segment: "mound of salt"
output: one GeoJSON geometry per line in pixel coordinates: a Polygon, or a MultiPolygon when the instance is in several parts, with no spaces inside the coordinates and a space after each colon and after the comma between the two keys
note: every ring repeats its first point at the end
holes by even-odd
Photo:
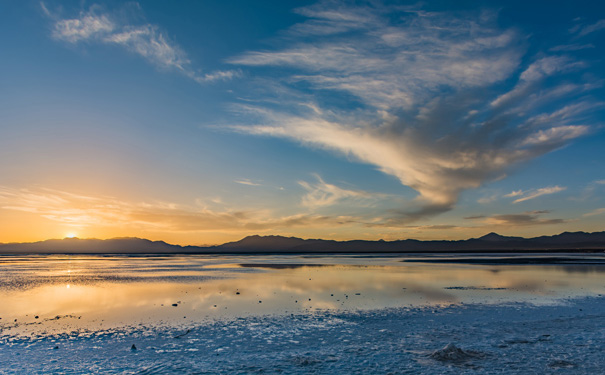
{"type": "Polygon", "coordinates": [[[455,346],[454,344],[450,343],[443,348],[435,351],[430,355],[431,358],[436,360],[443,361],[458,363],[467,361],[471,359],[481,358],[485,356],[483,353],[475,351],[469,350],[464,350],[455,346]]]}

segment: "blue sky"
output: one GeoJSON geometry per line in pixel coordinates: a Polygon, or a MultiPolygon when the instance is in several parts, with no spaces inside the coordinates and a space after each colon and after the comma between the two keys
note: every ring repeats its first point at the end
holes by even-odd
{"type": "Polygon", "coordinates": [[[0,223],[4,228],[0,241],[28,241],[73,234],[84,237],[136,236],[190,244],[219,243],[258,233],[341,239],[461,239],[492,232],[528,236],[578,230],[600,231],[605,217],[605,162],[603,44],[605,36],[605,7],[592,2],[337,2],[155,2],[25,1],[0,4],[2,58],[0,62],[0,223]]]}

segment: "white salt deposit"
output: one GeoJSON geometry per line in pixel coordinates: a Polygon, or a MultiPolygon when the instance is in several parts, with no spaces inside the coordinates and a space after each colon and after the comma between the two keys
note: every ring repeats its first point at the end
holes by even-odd
{"type": "MultiPolygon", "coordinates": [[[[478,374],[502,373],[511,374],[541,373],[599,374],[605,367],[605,358],[602,354],[605,340],[605,298],[585,298],[566,302],[557,306],[538,306],[526,304],[452,306],[437,308],[385,309],[335,313],[326,311],[304,314],[269,316],[255,316],[181,325],[139,325],[95,331],[79,330],[63,334],[17,336],[3,333],[0,337],[0,356],[1,372],[5,374],[91,373],[158,374],[204,374],[227,373],[299,374],[314,373],[347,374],[394,373],[451,374],[467,373],[478,374]]],[[[59,324],[59,319],[44,324],[59,324]]]]}

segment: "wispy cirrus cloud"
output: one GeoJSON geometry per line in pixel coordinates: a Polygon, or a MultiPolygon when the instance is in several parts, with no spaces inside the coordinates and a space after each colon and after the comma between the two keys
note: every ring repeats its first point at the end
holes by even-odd
{"type": "Polygon", "coordinates": [[[600,208],[596,209],[583,215],[584,217],[588,217],[593,216],[605,214],[605,208],[600,208]]]}
{"type": "Polygon", "coordinates": [[[580,37],[605,29],[605,19],[602,19],[592,24],[586,25],[578,25],[573,28],[569,31],[576,34],[580,37]]]}
{"type": "Polygon", "coordinates": [[[347,2],[323,2],[298,10],[307,20],[288,29],[285,46],[261,51],[249,51],[229,60],[232,64],[253,67],[279,67],[277,75],[266,79],[283,82],[292,91],[304,85],[303,94],[265,106],[247,104],[245,108],[257,119],[258,123],[236,125],[231,128],[244,133],[290,139],[312,148],[333,151],[350,159],[371,165],[417,191],[419,196],[404,208],[392,212],[392,222],[401,224],[441,213],[453,208],[461,191],[475,188],[506,173],[515,166],[568,144],[572,140],[590,132],[586,113],[595,108],[585,96],[584,105],[578,104],[578,95],[591,89],[590,83],[570,84],[562,78],[586,69],[586,63],[564,54],[552,53],[523,61],[527,43],[522,31],[497,27],[497,14],[489,11],[461,13],[429,12],[417,7],[393,7],[377,4],[354,6],[347,2]],[[346,104],[333,104],[305,99],[304,92],[327,97],[329,92],[347,93],[351,98],[346,104]],[[513,83],[513,88],[503,89],[505,81],[513,83]],[[562,100],[566,101],[567,109],[556,105],[562,100]]]}
{"type": "Polygon", "coordinates": [[[527,191],[517,190],[519,191],[514,191],[508,194],[504,195],[504,197],[516,197],[520,196],[521,197],[513,201],[514,204],[537,198],[541,196],[546,195],[557,193],[566,190],[566,187],[552,186],[553,187],[548,187],[527,191]]]}
{"type": "Polygon", "coordinates": [[[561,224],[566,222],[566,220],[558,218],[554,218],[550,219],[541,217],[542,215],[549,214],[551,211],[546,211],[530,211],[521,213],[509,214],[499,214],[487,216],[480,215],[464,218],[466,219],[476,221],[481,224],[481,227],[497,227],[508,226],[512,227],[521,226],[548,225],[561,224]]]}
{"type": "Polygon", "coordinates": [[[298,227],[321,227],[327,225],[355,224],[359,221],[356,217],[309,214],[299,214],[283,216],[274,215],[270,210],[235,210],[227,208],[213,209],[199,201],[191,205],[186,205],[163,201],[141,202],[128,202],[111,197],[87,196],[58,190],[43,188],[26,188],[18,189],[0,186],[0,209],[27,212],[57,222],[75,227],[105,226],[110,227],[122,227],[150,231],[181,232],[233,231],[252,230],[259,231],[298,227]]]}
{"type": "Polygon", "coordinates": [[[208,73],[201,73],[194,68],[185,51],[168,37],[157,25],[147,24],[136,25],[118,21],[118,17],[113,17],[110,13],[101,11],[100,6],[92,6],[89,11],[81,11],[77,17],[62,19],[51,13],[42,2],[41,6],[44,12],[55,21],[52,30],[52,37],[56,40],[72,44],[89,43],[96,43],[120,46],[140,56],[158,68],[176,71],[199,83],[204,83],[230,80],[241,76],[241,70],[216,71],[208,73]]]}
{"type": "Polygon", "coordinates": [[[511,191],[513,192],[504,195],[504,197],[514,197],[521,196],[525,194],[522,190],[517,190],[515,191],[511,191]]]}
{"type": "Polygon", "coordinates": [[[550,48],[549,51],[554,52],[565,52],[576,51],[586,49],[596,48],[595,45],[588,43],[590,44],[582,44],[575,43],[571,44],[560,45],[550,48]]]}
{"type": "Polygon", "coordinates": [[[253,186],[262,186],[262,184],[255,182],[252,181],[248,179],[241,179],[237,180],[234,180],[234,182],[242,185],[253,186]]]}
{"type": "Polygon", "coordinates": [[[353,200],[357,202],[375,200],[379,197],[379,195],[360,190],[352,190],[339,187],[333,184],[327,183],[318,175],[316,173],[315,177],[317,181],[315,183],[311,183],[304,181],[298,181],[299,185],[303,187],[307,192],[302,199],[302,205],[312,209],[330,206],[340,202],[353,200]]]}

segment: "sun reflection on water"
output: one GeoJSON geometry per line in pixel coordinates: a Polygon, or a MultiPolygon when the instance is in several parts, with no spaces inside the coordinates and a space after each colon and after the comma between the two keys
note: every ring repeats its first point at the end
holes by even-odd
{"type": "Polygon", "coordinates": [[[495,303],[521,301],[542,304],[555,303],[562,298],[605,293],[605,273],[582,267],[571,269],[559,266],[492,266],[449,264],[402,263],[400,258],[367,259],[340,257],[306,258],[292,257],[285,259],[277,257],[144,257],[48,256],[33,258],[0,258],[0,267],[5,281],[0,289],[0,316],[29,323],[34,315],[46,319],[59,316],[78,317],[77,325],[101,324],[105,326],[146,322],[189,322],[220,317],[234,317],[257,314],[311,313],[318,310],[349,310],[471,303],[495,303]]]}

